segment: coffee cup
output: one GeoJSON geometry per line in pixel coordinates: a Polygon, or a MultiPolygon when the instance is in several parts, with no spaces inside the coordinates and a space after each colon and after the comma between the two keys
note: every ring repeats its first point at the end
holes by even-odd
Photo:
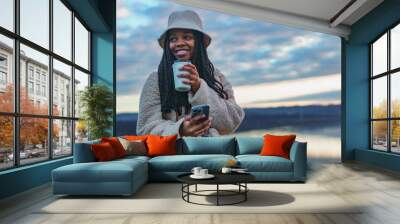
{"type": "Polygon", "coordinates": [[[231,168],[227,167],[222,167],[222,168],[221,172],[224,173],[229,173],[233,170],[231,168]]]}
{"type": "Polygon", "coordinates": [[[201,169],[200,172],[200,176],[207,176],[208,174],[208,169],[201,169]]]}
{"type": "Polygon", "coordinates": [[[202,175],[201,174],[202,167],[195,167],[193,168],[192,168],[191,172],[195,175],[200,176],[198,175],[202,175]]]}
{"type": "Polygon", "coordinates": [[[174,82],[175,90],[181,92],[186,92],[190,90],[191,88],[191,86],[182,82],[185,80],[187,80],[187,79],[179,77],[178,76],[178,75],[183,74],[188,74],[188,72],[183,70],[180,70],[183,66],[187,64],[191,64],[191,62],[189,61],[175,61],[172,66],[173,70],[174,82]]]}

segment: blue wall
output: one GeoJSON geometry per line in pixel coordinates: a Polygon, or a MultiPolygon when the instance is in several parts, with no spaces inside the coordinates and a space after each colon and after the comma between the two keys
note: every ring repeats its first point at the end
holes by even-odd
{"type": "MultiPolygon", "coordinates": [[[[85,1],[79,0],[66,0],[77,13],[78,13],[85,23],[90,29],[92,33],[91,44],[92,42],[91,62],[92,60],[91,68],[93,75],[91,80],[95,83],[99,82],[104,83],[112,89],[115,97],[115,42],[116,0],[110,0],[105,1],[99,0],[89,0],[85,1]]],[[[16,194],[47,183],[51,180],[51,171],[56,168],[62,166],[72,163],[72,157],[49,161],[8,170],[0,172],[0,199],[16,194]]],[[[110,126],[110,131],[114,130],[110,126]]],[[[115,124],[115,116],[114,121],[115,124]]]]}
{"type": "Polygon", "coordinates": [[[92,38],[92,65],[93,79],[93,83],[100,83],[104,84],[112,89],[114,81],[113,78],[114,67],[113,63],[113,35],[108,33],[93,33],[92,38]]]}
{"type": "MultiPolygon", "coordinates": [[[[113,51],[114,46],[113,43],[114,38],[112,33],[92,33],[92,75],[93,73],[92,82],[95,83],[99,83],[104,84],[109,87],[113,91],[114,95],[114,108],[116,107],[116,103],[115,92],[116,94],[114,75],[114,69],[115,71],[113,60],[114,62],[115,58],[113,51]]],[[[114,115],[113,118],[113,126],[109,128],[109,132],[112,136],[115,131],[115,124],[116,120],[114,115]]],[[[114,112],[115,115],[115,109],[114,112]]]]}
{"type": "Polygon", "coordinates": [[[0,172],[0,199],[25,191],[38,186],[42,185],[51,181],[51,171],[56,168],[62,166],[72,163],[72,157],[57,160],[49,161],[43,163],[37,164],[21,167],[14,169],[0,172]]]}
{"type": "Polygon", "coordinates": [[[394,170],[399,170],[400,163],[399,156],[389,154],[375,151],[369,150],[369,143],[370,139],[369,134],[369,108],[370,104],[369,89],[369,49],[368,44],[394,24],[400,22],[400,0],[386,0],[352,26],[351,35],[347,41],[342,38],[342,81],[343,79],[342,104],[344,104],[342,129],[343,131],[342,135],[343,139],[342,156],[342,160],[356,160],[394,170]]]}

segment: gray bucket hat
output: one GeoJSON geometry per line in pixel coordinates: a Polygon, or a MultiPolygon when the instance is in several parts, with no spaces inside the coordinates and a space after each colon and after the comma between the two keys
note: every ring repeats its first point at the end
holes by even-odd
{"type": "Polygon", "coordinates": [[[185,29],[189,29],[198,31],[204,34],[204,40],[203,40],[206,47],[208,47],[211,41],[211,37],[205,32],[203,30],[202,22],[199,16],[196,12],[189,10],[185,10],[183,11],[176,11],[171,13],[168,20],[168,26],[166,30],[162,33],[158,40],[158,42],[161,48],[163,48],[165,36],[166,36],[167,31],[178,28],[185,29]]]}

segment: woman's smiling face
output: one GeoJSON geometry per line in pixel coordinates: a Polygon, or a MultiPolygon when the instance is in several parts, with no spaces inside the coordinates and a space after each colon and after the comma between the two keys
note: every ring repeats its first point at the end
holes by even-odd
{"type": "Polygon", "coordinates": [[[169,47],[172,53],[175,57],[176,59],[181,60],[191,60],[192,58],[195,45],[195,41],[193,32],[191,30],[185,29],[174,29],[170,31],[169,40],[169,47]]]}

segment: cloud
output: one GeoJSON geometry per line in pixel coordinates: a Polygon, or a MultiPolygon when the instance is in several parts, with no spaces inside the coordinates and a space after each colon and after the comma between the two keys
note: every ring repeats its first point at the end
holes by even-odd
{"type": "Polygon", "coordinates": [[[340,91],[341,75],[339,74],[333,74],[329,75],[320,77],[311,77],[293,80],[283,81],[271,83],[263,83],[255,85],[246,85],[233,87],[236,101],[239,105],[246,106],[250,105],[254,103],[265,102],[276,102],[282,99],[297,99],[304,100],[309,95],[316,95],[329,92],[336,91],[340,91]]]}
{"type": "Polygon", "coordinates": [[[119,113],[138,112],[139,108],[139,100],[140,96],[137,94],[131,94],[133,95],[118,96],[117,99],[117,107],[118,113],[119,113]]]}
{"type": "Polygon", "coordinates": [[[127,17],[131,15],[131,13],[129,9],[129,8],[126,7],[123,1],[118,0],[117,3],[117,19],[122,19],[127,17]]]}

